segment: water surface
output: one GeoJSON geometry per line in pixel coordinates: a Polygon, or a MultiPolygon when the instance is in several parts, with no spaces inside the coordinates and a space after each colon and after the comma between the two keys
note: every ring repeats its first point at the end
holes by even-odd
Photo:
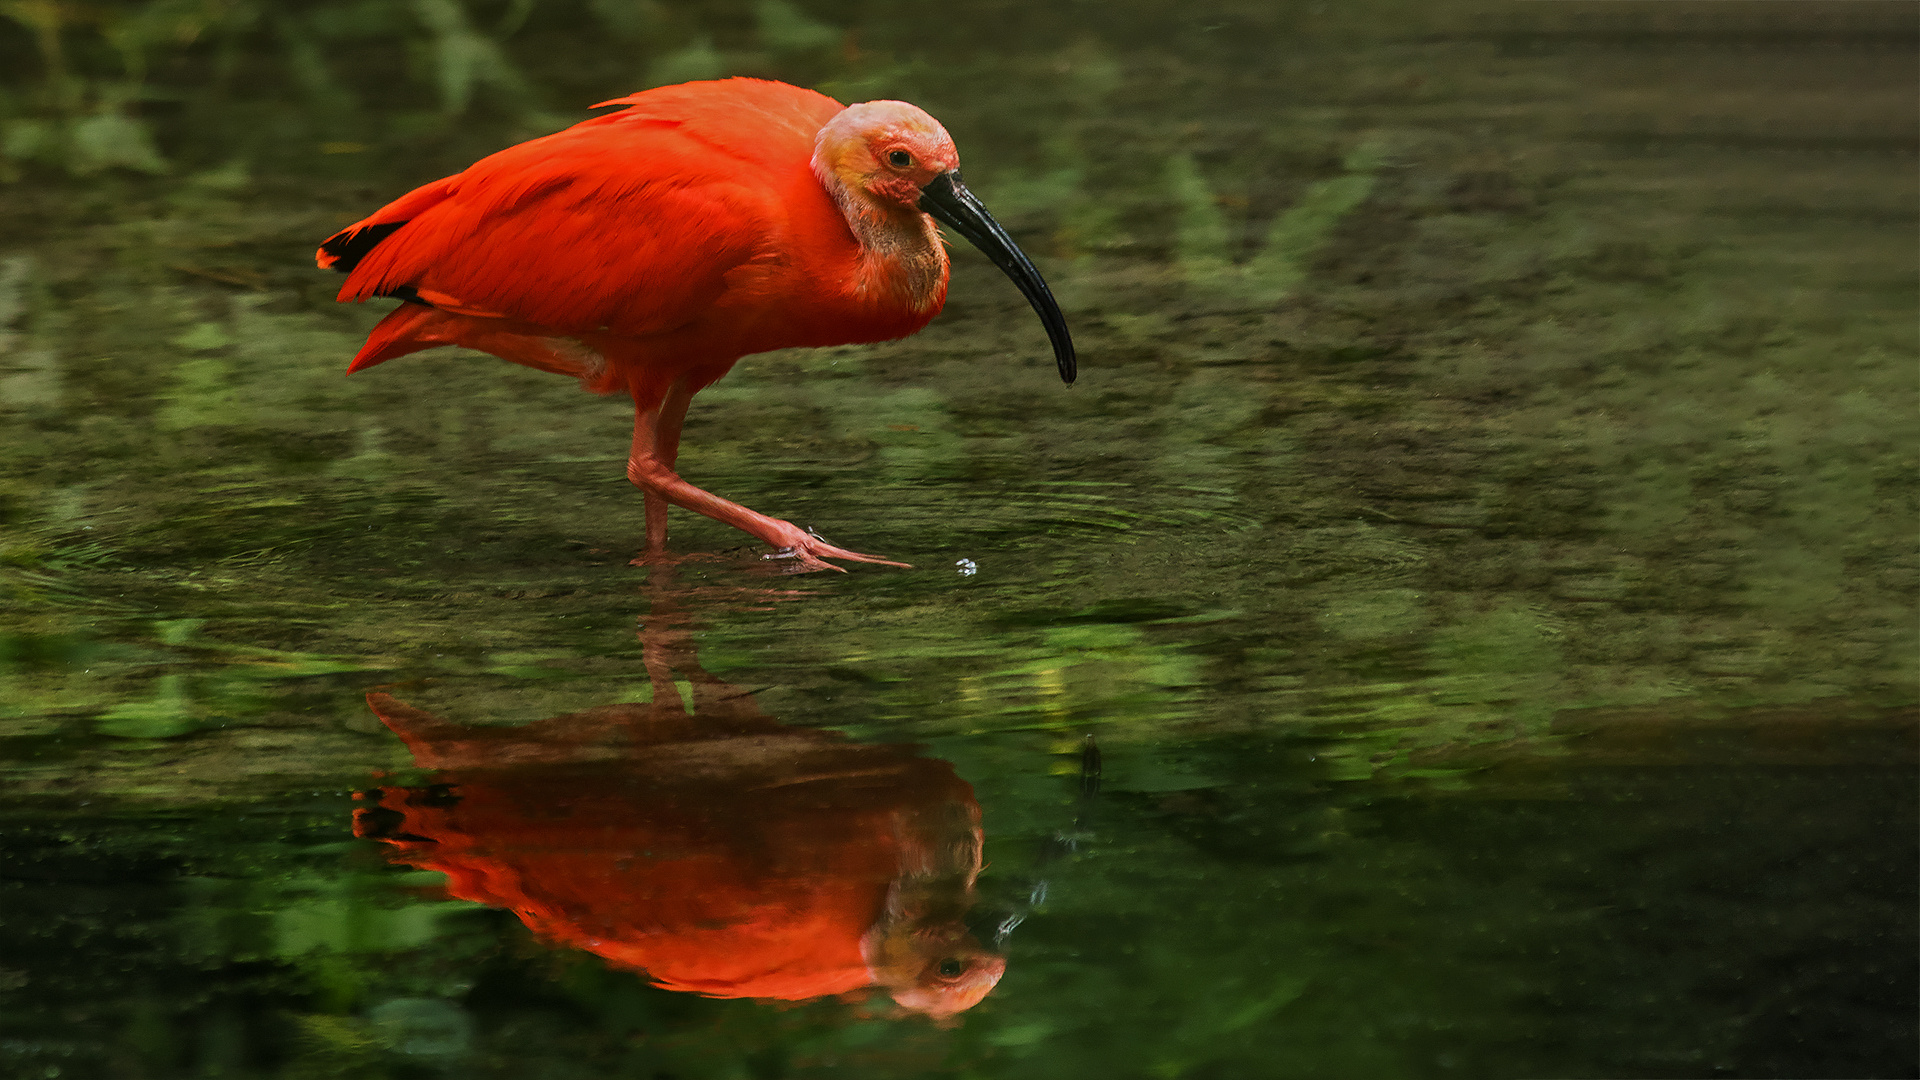
{"type": "Polygon", "coordinates": [[[89,21],[23,6],[0,25],[0,583],[0,837],[0,1074],[55,1077],[1915,1076],[1916,1054],[1914,19],[1900,4],[1189,5],[431,3],[109,5],[89,21]],[[1027,305],[985,261],[960,250],[948,311],[907,342],[755,356],[695,401],[680,468],[702,486],[917,569],[782,576],[736,531],[678,516],[672,578],[636,566],[640,501],[622,474],[630,410],[554,377],[451,351],[339,376],[378,311],[336,306],[312,246],[396,195],[637,87],[729,73],[923,104],[956,136],[971,184],[1048,274],[1082,347],[1080,383],[1062,388],[1027,305]],[[693,712],[712,684],[770,723],[946,764],[978,803],[985,869],[936,895],[1006,970],[990,995],[942,1025],[874,993],[783,1004],[682,994],[479,901],[353,831],[354,794],[446,784],[367,705],[372,691],[458,724],[516,727],[610,707],[693,712]],[[649,671],[647,649],[669,628],[708,682],[649,671]],[[1082,777],[1086,735],[1102,752],[1098,794],[1082,777]]]}

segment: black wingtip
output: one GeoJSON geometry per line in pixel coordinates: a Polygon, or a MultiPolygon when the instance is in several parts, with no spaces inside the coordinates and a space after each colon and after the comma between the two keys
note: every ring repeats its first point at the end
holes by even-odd
{"type": "Polygon", "coordinates": [[[383,241],[408,222],[402,221],[371,225],[355,229],[344,230],[327,239],[320,246],[321,266],[343,273],[351,273],[364,257],[383,241]]]}

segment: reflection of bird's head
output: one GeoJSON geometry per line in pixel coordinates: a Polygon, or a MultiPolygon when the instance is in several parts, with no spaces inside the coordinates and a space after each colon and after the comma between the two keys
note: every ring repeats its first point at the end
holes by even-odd
{"type": "Polygon", "coordinates": [[[918,978],[908,985],[888,984],[889,992],[896,1003],[905,1009],[926,1014],[938,1020],[946,1020],[978,1004],[998,983],[1005,971],[1005,958],[968,943],[971,949],[947,949],[938,958],[929,958],[919,965],[918,978]]]}
{"type": "Polygon", "coordinates": [[[923,187],[937,176],[958,168],[958,155],[953,141],[939,122],[916,106],[900,101],[871,101],[850,106],[828,121],[816,138],[813,168],[830,191],[835,180],[847,190],[863,193],[876,204],[903,211],[916,209],[923,187]]]}
{"type": "Polygon", "coordinates": [[[1006,958],[979,945],[958,921],[939,924],[896,923],[871,934],[865,944],[870,971],[900,1007],[944,1021],[978,1004],[997,984],[1005,972],[1006,958]]]}

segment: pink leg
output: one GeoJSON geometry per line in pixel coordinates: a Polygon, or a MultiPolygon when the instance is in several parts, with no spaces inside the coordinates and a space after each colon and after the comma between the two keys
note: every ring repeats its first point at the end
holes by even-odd
{"type": "Polygon", "coordinates": [[[682,380],[675,381],[655,411],[637,413],[634,438],[627,471],[630,480],[645,493],[647,550],[644,559],[665,555],[668,504],[691,510],[754,535],[777,550],[766,558],[792,558],[804,570],[843,569],[823,560],[831,558],[909,568],[909,564],[896,562],[841,549],[786,521],[768,517],[695,487],[673,471],[686,410],[693,396],[682,380]]]}
{"type": "Polygon", "coordinates": [[[642,456],[642,447],[648,448],[652,460],[670,473],[675,464],[685,415],[692,397],[682,381],[676,380],[668,389],[659,406],[651,412],[637,412],[634,439],[628,470],[629,478],[643,490],[648,556],[664,556],[668,527],[669,502],[665,495],[644,483],[636,473],[636,464],[642,456]]]}

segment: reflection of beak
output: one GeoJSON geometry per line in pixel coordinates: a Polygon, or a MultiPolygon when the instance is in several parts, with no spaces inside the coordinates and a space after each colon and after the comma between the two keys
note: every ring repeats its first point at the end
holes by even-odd
{"type": "Polygon", "coordinates": [[[1061,379],[1071,385],[1076,378],[1076,356],[1065,319],[1039,272],[977,198],[962,184],[958,169],[939,175],[923,187],[918,207],[955,231],[980,250],[1017,285],[1041,319],[1052,343],[1061,379]]]}

